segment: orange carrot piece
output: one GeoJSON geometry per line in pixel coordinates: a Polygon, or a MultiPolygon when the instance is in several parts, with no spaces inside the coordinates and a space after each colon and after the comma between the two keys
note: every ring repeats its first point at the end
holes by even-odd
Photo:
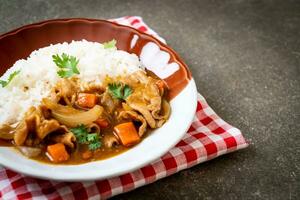
{"type": "Polygon", "coordinates": [[[105,119],[103,118],[99,119],[98,119],[94,122],[100,126],[100,128],[107,128],[109,126],[109,122],[105,119]]]}
{"type": "Polygon", "coordinates": [[[83,153],[82,154],[82,158],[86,160],[92,157],[92,152],[88,150],[83,153]]]}
{"type": "Polygon", "coordinates": [[[49,155],[52,159],[51,161],[56,163],[65,161],[69,159],[69,154],[68,154],[64,145],[65,144],[59,143],[55,143],[57,144],[47,146],[47,151],[49,155]]]}
{"type": "Polygon", "coordinates": [[[132,122],[127,122],[118,125],[114,127],[114,130],[117,135],[119,138],[122,144],[127,147],[131,146],[139,142],[140,140],[140,138],[134,125],[132,122]]]}
{"type": "Polygon", "coordinates": [[[97,98],[95,94],[83,93],[79,93],[78,96],[77,101],[78,105],[82,107],[91,108],[95,106],[97,102],[97,98]]]}

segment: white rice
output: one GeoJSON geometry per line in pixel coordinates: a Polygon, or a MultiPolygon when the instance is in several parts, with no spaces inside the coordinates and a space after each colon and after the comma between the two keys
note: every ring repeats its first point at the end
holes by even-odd
{"type": "Polygon", "coordinates": [[[138,57],[134,54],[130,54],[124,51],[115,49],[104,49],[103,45],[99,43],[82,40],[83,41],[74,41],[70,43],[66,43],[51,45],[32,52],[30,56],[25,60],[18,60],[0,79],[2,80],[6,80],[12,72],[20,69],[21,71],[9,84],[9,85],[3,88],[0,85],[0,125],[5,123],[12,124],[21,120],[24,114],[30,107],[39,105],[42,99],[43,98],[48,96],[51,88],[55,85],[60,78],[57,74],[57,67],[52,60],[52,55],[65,53],[74,56],[79,59],[78,68],[80,72],[79,78],[83,81],[91,81],[102,82],[106,75],[114,77],[119,75],[130,74],[143,68],[138,57]],[[28,87],[28,91],[24,91],[24,87],[28,87]]]}

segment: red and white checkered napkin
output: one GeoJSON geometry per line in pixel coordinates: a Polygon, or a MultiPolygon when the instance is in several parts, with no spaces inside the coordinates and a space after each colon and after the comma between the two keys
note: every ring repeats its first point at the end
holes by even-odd
{"type": "MultiPolygon", "coordinates": [[[[230,125],[221,119],[209,106],[202,96],[198,94],[197,110],[191,126],[186,134],[178,144],[165,155],[156,161],[140,169],[130,173],[125,174],[121,176],[100,181],[90,182],[73,182],[69,183],[43,180],[27,177],[4,168],[0,168],[0,198],[5,199],[67,199],[108,198],[115,195],[126,192],[173,174],[181,170],[185,169],[227,153],[247,147],[248,145],[241,133],[238,129],[230,125]]],[[[134,27],[135,28],[158,37],[158,35],[145,24],[140,17],[133,16],[115,19],[110,21],[134,27]]],[[[160,40],[164,41],[161,37],[160,40]]]]}

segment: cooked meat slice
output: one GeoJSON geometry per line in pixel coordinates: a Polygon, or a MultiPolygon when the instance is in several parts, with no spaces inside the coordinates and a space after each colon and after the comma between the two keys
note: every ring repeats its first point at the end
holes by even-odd
{"type": "MultiPolygon", "coordinates": [[[[57,143],[62,143],[67,146],[71,148],[74,148],[75,146],[76,138],[74,134],[72,132],[68,131],[63,134],[56,135],[51,138],[51,139],[57,143]]],[[[63,127],[65,126],[61,126],[61,128],[63,127]]],[[[66,127],[65,128],[67,131],[66,127]]]]}
{"type": "Polygon", "coordinates": [[[10,125],[6,124],[2,124],[1,126],[0,124],[0,139],[9,140],[13,139],[14,137],[14,130],[10,125]]]}
{"type": "Polygon", "coordinates": [[[60,126],[60,125],[57,120],[52,119],[50,120],[43,120],[41,123],[37,124],[36,132],[38,137],[38,138],[42,140],[43,139],[50,133],[57,130],[60,126]]]}
{"type": "Polygon", "coordinates": [[[27,124],[25,120],[22,120],[17,127],[14,135],[14,141],[17,146],[22,145],[25,141],[27,137],[28,133],[28,129],[27,124]]]}
{"type": "MultiPolygon", "coordinates": [[[[40,107],[36,108],[35,107],[31,107],[26,113],[24,118],[17,127],[14,136],[14,140],[17,146],[22,145],[25,141],[29,133],[33,134],[35,139],[36,138],[40,141],[45,138],[48,134],[56,130],[60,127],[60,125],[57,121],[53,119],[49,120],[46,120],[43,115],[42,111],[40,107]]],[[[28,141],[28,145],[29,143],[31,144],[33,142],[28,141]]]]}
{"type": "Polygon", "coordinates": [[[29,132],[36,133],[36,136],[41,140],[45,138],[48,134],[56,130],[60,127],[60,125],[57,120],[52,119],[50,120],[46,120],[43,115],[40,107],[32,109],[32,111],[26,118],[25,116],[25,120],[29,129],[29,132]]]}
{"type": "Polygon", "coordinates": [[[161,126],[166,120],[169,116],[169,111],[170,109],[166,103],[162,103],[162,98],[158,87],[156,83],[158,81],[151,77],[146,75],[146,73],[142,72],[136,72],[131,75],[129,79],[135,79],[137,87],[134,87],[133,93],[126,99],[126,103],[132,108],[142,114],[151,128],[156,128],[161,126]],[[161,119],[166,119],[162,122],[161,119]]]}
{"type": "Polygon", "coordinates": [[[100,97],[101,101],[100,101],[103,106],[104,106],[106,111],[111,114],[112,113],[113,113],[116,108],[119,104],[120,103],[119,100],[116,99],[111,96],[108,91],[104,92],[100,97]]]}
{"type": "Polygon", "coordinates": [[[95,123],[93,123],[87,126],[89,127],[87,129],[89,133],[97,133],[99,136],[100,132],[100,127],[95,123]]]}
{"type": "Polygon", "coordinates": [[[33,130],[35,127],[34,120],[31,119],[35,118],[33,117],[36,110],[36,108],[34,107],[30,107],[28,111],[25,114],[25,115],[24,119],[20,122],[16,128],[16,130],[14,136],[14,141],[17,146],[18,146],[22,145],[25,141],[27,137],[29,132],[33,130]],[[30,120],[28,120],[29,118],[30,120]]]}
{"type": "Polygon", "coordinates": [[[67,79],[63,79],[59,82],[58,83],[58,87],[60,88],[60,92],[62,96],[68,98],[72,97],[73,94],[77,91],[77,87],[75,82],[73,81],[75,80],[67,79]]]}
{"type": "Polygon", "coordinates": [[[79,89],[76,82],[78,81],[75,79],[68,79],[64,78],[59,81],[54,88],[55,94],[56,92],[56,97],[52,93],[52,100],[56,100],[56,102],[60,101],[61,97],[67,105],[73,105],[76,99],[76,93],[78,90],[79,89]]]}
{"type": "Polygon", "coordinates": [[[171,110],[170,105],[165,99],[164,101],[163,99],[161,108],[160,110],[156,110],[152,111],[152,115],[154,119],[158,119],[159,120],[163,119],[165,121],[169,118],[171,110]]]}
{"type": "Polygon", "coordinates": [[[146,73],[141,71],[137,71],[130,76],[130,79],[134,79],[140,84],[137,90],[135,88],[134,92],[138,92],[137,97],[151,102],[153,98],[157,98],[154,103],[158,104],[158,109],[160,106],[160,101],[159,101],[161,98],[158,86],[156,84],[157,80],[151,77],[146,75],[146,73]]]}
{"type": "Polygon", "coordinates": [[[133,111],[133,110],[127,103],[123,102],[122,104],[122,108],[126,111],[133,111]]]}
{"type": "Polygon", "coordinates": [[[130,79],[132,79],[139,82],[143,84],[147,84],[149,80],[147,74],[143,71],[139,70],[141,71],[138,71],[134,73],[130,76],[130,79]]]}
{"type": "Polygon", "coordinates": [[[47,119],[51,118],[51,110],[49,110],[46,106],[42,105],[39,106],[39,107],[41,114],[43,117],[43,118],[47,119]]]}
{"type": "Polygon", "coordinates": [[[130,76],[130,77],[124,80],[124,82],[134,87],[134,91],[132,95],[130,96],[135,96],[135,98],[144,99],[142,100],[150,101],[154,98],[161,97],[160,94],[159,90],[156,84],[157,80],[151,77],[146,75],[144,72],[139,71],[134,73],[130,76]]]}
{"type": "Polygon", "coordinates": [[[105,147],[110,148],[111,148],[119,144],[120,143],[118,139],[115,135],[111,134],[105,134],[103,138],[103,142],[105,147]]]}
{"type": "Polygon", "coordinates": [[[151,128],[156,128],[156,123],[150,112],[147,108],[146,106],[136,103],[128,103],[130,107],[131,107],[135,110],[142,114],[143,116],[144,117],[151,128]]]}
{"type": "Polygon", "coordinates": [[[140,137],[143,136],[143,135],[146,131],[147,127],[147,123],[144,117],[138,114],[137,112],[133,111],[122,111],[121,113],[120,111],[119,118],[129,119],[133,119],[134,121],[138,121],[142,123],[142,124],[139,128],[138,132],[140,137]]]}
{"type": "Polygon", "coordinates": [[[157,128],[161,127],[166,121],[165,119],[160,119],[162,120],[158,120],[156,126],[157,124],[157,128]]]}
{"type": "Polygon", "coordinates": [[[154,97],[150,99],[150,103],[147,107],[150,111],[155,112],[159,112],[161,109],[161,97],[159,96],[155,97],[154,97]]]}
{"type": "Polygon", "coordinates": [[[92,82],[83,82],[80,87],[81,92],[95,92],[100,93],[98,92],[103,92],[105,91],[105,87],[100,83],[92,82]]]}

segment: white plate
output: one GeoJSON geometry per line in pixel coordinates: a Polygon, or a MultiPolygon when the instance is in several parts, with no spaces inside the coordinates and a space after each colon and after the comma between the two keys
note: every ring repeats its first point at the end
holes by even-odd
{"type": "Polygon", "coordinates": [[[193,79],[191,79],[187,86],[170,102],[172,111],[170,118],[162,127],[154,131],[140,143],[136,146],[124,153],[108,159],[88,163],[80,165],[50,165],[32,160],[25,157],[10,147],[0,147],[0,163],[8,168],[26,175],[46,179],[66,181],[77,181],[98,180],[120,175],[142,167],[156,160],[165,154],[170,149],[177,144],[184,135],[189,127],[191,123],[195,113],[197,101],[197,92],[195,83],[193,79]]]}

